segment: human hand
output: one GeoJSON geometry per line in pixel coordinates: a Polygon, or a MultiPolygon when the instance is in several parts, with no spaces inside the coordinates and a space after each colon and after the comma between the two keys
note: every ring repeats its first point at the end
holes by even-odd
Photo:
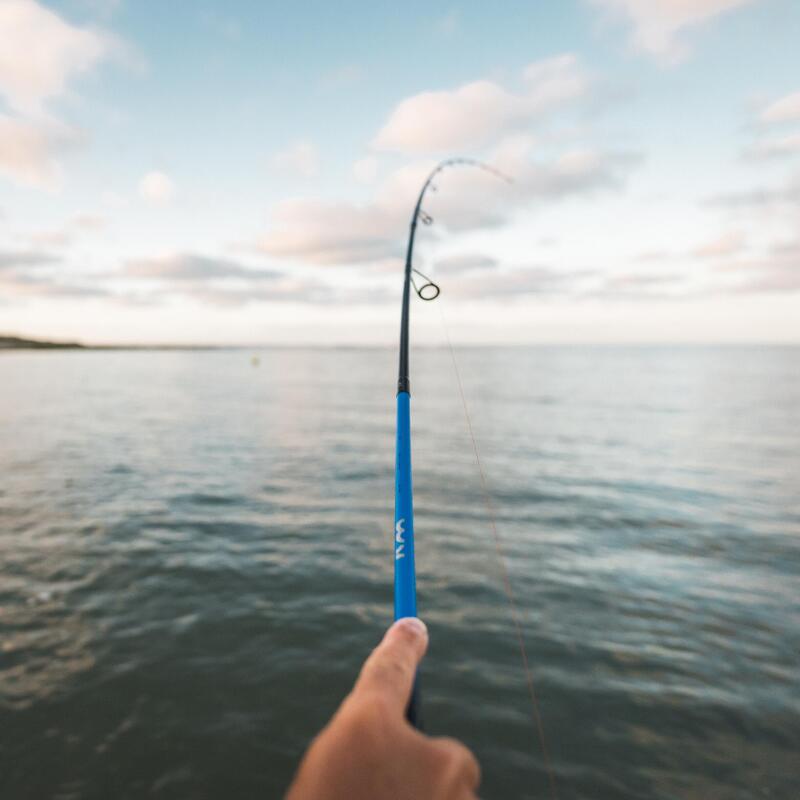
{"type": "Polygon", "coordinates": [[[428,737],[412,728],[404,718],[417,667],[426,652],[428,641],[427,629],[418,618],[403,618],[390,627],[382,641],[365,662],[355,686],[331,720],[308,748],[285,800],[475,800],[480,774],[479,763],[464,745],[453,739],[428,737]]]}

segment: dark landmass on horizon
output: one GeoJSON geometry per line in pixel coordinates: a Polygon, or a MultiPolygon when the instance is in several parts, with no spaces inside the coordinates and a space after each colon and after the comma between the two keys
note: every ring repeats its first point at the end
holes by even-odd
{"type": "Polygon", "coordinates": [[[57,342],[51,341],[30,339],[14,336],[0,336],[0,349],[84,349],[83,345],[77,342],[57,342]]]}
{"type": "Polygon", "coordinates": [[[49,350],[53,349],[62,350],[68,349],[73,350],[207,350],[234,349],[223,345],[189,345],[169,344],[147,345],[115,345],[107,344],[89,345],[79,342],[39,340],[7,335],[0,335],[0,350],[49,350]]]}
{"type": "MultiPolygon", "coordinates": [[[[337,350],[393,349],[394,345],[389,343],[333,344],[311,343],[287,343],[191,344],[162,343],[154,344],[86,344],[75,341],[55,341],[0,334],[0,352],[18,350],[69,350],[92,351],[221,351],[279,349],[316,349],[321,348],[337,350]]],[[[751,348],[800,347],[798,342],[776,342],[565,342],[513,343],[473,343],[460,345],[461,349],[524,348],[627,348],[724,348],[728,347],[751,348]]],[[[423,343],[416,346],[425,349],[444,349],[444,344],[429,344],[423,343]]]]}

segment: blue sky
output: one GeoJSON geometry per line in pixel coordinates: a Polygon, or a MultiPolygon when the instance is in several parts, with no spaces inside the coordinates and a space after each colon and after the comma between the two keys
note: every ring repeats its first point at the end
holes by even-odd
{"type": "MultiPolygon", "coordinates": [[[[147,0],[0,0],[0,332],[104,342],[392,342],[396,332],[402,254],[413,198],[427,171],[443,156],[478,157],[517,176],[513,188],[467,169],[444,176],[428,207],[436,221],[420,241],[418,267],[439,278],[453,338],[468,342],[739,341],[800,341],[800,6],[791,0],[568,0],[557,2],[456,3],[178,2],[147,0]]],[[[434,344],[443,339],[437,309],[418,303],[414,308],[416,338],[434,344]]]]}

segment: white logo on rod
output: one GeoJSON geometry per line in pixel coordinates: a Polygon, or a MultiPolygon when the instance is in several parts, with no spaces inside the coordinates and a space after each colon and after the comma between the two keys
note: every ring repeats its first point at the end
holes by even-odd
{"type": "Polygon", "coordinates": [[[405,557],[404,549],[405,543],[403,536],[405,532],[403,525],[405,521],[403,517],[396,522],[395,529],[395,543],[396,541],[395,556],[396,560],[398,560],[405,557]]]}

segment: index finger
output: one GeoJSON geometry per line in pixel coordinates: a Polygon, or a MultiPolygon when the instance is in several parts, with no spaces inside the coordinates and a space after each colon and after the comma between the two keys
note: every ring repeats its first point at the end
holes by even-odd
{"type": "Polygon", "coordinates": [[[395,622],[387,631],[382,641],[374,650],[365,663],[353,691],[354,695],[373,692],[382,695],[399,714],[404,714],[410,697],[416,670],[427,649],[428,641],[427,629],[423,622],[415,617],[406,617],[395,622]]]}

